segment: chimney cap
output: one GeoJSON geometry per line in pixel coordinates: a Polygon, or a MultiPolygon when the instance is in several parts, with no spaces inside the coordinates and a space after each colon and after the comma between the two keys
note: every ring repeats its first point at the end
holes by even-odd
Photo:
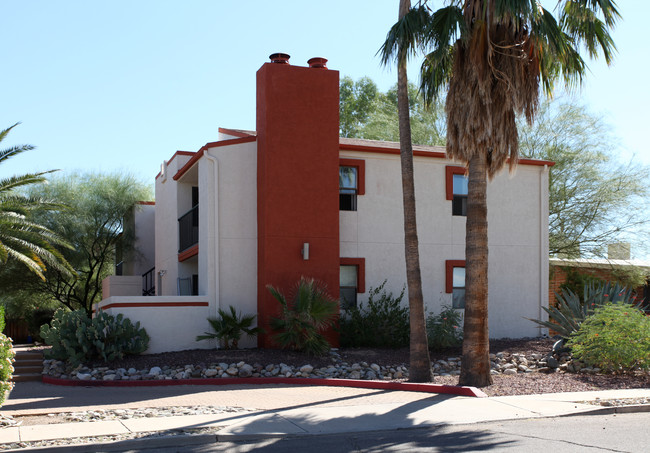
{"type": "Polygon", "coordinates": [[[274,53],[269,56],[269,57],[272,63],[283,64],[289,64],[290,55],[285,53],[274,53]]]}
{"type": "Polygon", "coordinates": [[[327,69],[327,68],[326,64],[328,60],[325,58],[319,57],[315,57],[310,59],[309,58],[308,63],[310,68],[320,68],[327,69]]]}

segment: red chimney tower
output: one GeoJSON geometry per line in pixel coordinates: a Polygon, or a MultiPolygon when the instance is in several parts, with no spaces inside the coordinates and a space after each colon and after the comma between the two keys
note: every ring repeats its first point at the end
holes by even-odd
{"type": "Polygon", "coordinates": [[[338,179],[339,157],[339,72],[327,69],[325,58],[314,58],[309,61],[310,67],[300,67],[289,64],[289,55],[277,53],[270,56],[272,62],[264,64],[257,72],[257,188],[258,258],[258,324],[266,329],[267,333],[258,337],[258,345],[263,348],[272,346],[269,318],[279,313],[279,305],[265,287],[270,284],[288,295],[302,276],[315,278],[324,282],[335,298],[339,293],[339,210],[338,179]],[[305,243],[309,252],[303,253],[305,243]]]}

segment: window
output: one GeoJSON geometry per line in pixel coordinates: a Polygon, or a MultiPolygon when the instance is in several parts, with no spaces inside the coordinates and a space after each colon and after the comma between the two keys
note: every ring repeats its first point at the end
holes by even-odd
{"type": "Polygon", "coordinates": [[[339,185],[340,207],[340,211],[357,211],[357,199],[359,195],[365,195],[365,161],[360,159],[355,159],[341,158],[339,161],[339,185]]]}
{"type": "Polygon", "coordinates": [[[357,296],[358,268],[354,265],[340,265],[340,305],[342,309],[346,309],[356,307],[357,303],[357,296]]]}
{"type": "Polygon", "coordinates": [[[467,177],[463,175],[459,175],[455,174],[453,177],[453,188],[452,211],[452,215],[461,216],[467,216],[467,207],[468,185],[467,177]]]}
{"type": "Polygon", "coordinates": [[[465,260],[446,260],[446,293],[452,293],[452,308],[459,309],[465,309],[465,260]]]}
{"type": "Polygon", "coordinates": [[[457,216],[467,216],[468,179],[465,175],[466,171],[464,167],[448,166],[446,168],[446,184],[447,200],[452,200],[452,215],[457,216]]]}
{"type": "Polygon", "coordinates": [[[452,300],[452,308],[464,309],[465,305],[465,267],[454,267],[452,279],[453,279],[452,300]]]}
{"type": "Polygon", "coordinates": [[[365,258],[340,258],[340,305],[343,310],[357,305],[357,294],[365,293],[365,258]]]}
{"type": "Polygon", "coordinates": [[[347,211],[357,211],[357,194],[358,190],[357,179],[357,168],[349,166],[339,166],[339,186],[340,210],[347,211]]]}

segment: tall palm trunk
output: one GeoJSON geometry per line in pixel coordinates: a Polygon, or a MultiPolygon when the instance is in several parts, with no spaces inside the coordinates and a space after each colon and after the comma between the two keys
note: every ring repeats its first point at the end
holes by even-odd
{"type": "MultiPolygon", "coordinates": [[[[398,109],[400,140],[400,151],[403,193],[405,245],[405,255],[410,316],[410,357],[409,380],[415,382],[428,382],[432,380],[431,366],[427,339],[421,279],[417,230],[412,146],[409,110],[408,87],[405,50],[402,45],[398,51],[398,109]]],[[[400,0],[399,13],[400,20],[407,13],[410,7],[410,0],[400,0]]]]}
{"type": "Polygon", "coordinates": [[[469,173],[468,184],[468,196],[466,234],[466,296],[461,373],[458,384],[479,387],[484,387],[492,384],[492,378],[490,372],[488,318],[488,236],[487,213],[487,175],[486,152],[474,153],[468,164],[469,173]]]}

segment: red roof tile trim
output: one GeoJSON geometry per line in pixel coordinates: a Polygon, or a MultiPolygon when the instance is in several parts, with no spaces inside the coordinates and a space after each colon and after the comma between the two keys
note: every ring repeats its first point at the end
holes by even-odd
{"type": "Polygon", "coordinates": [[[240,138],[250,137],[252,136],[256,136],[256,131],[252,131],[236,129],[221,128],[221,126],[218,130],[220,134],[221,133],[232,136],[240,138]]]}
{"type": "Polygon", "coordinates": [[[234,145],[244,143],[252,142],[256,141],[256,136],[248,136],[241,138],[233,139],[207,143],[180,169],[178,171],[173,177],[174,180],[177,180],[186,172],[202,157],[204,152],[208,149],[217,147],[234,145]]]}
{"type": "MultiPolygon", "coordinates": [[[[339,141],[339,150],[345,150],[367,152],[390,154],[400,154],[400,146],[399,142],[359,139],[341,137],[339,141]]],[[[447,159],[447,157],[444,146],[433,146],[413,145],[413,152],[414,156],[447,159]]],[[[555,162],[544,160],[528,159],[522,158],[517,162],[522,165],[545,166],[543,165],[553,166],[555,162]]]]}

